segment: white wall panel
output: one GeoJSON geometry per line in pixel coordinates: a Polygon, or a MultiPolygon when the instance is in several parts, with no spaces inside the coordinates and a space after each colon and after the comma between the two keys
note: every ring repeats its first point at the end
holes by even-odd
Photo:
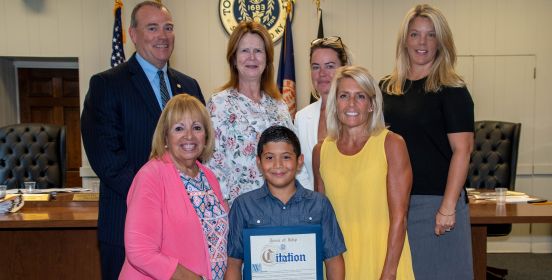
{"type": "Polygon", "coordinates": [[[533,77],[533,70],[535,66],[535,56],[461,56],[458,69],[461,74],[468,73],[467,83],[474,102],[476,120],[498,120],[522,123],[518,167],[518,174],[533,174],[534,153],[533,145],[534,141],[535,121],[534,111],[535,105],[535,81],[533,77]],[[469,69],[470,65],[474,68],[469,69]]]}
{"type": "Polygon", "coordinates": [[[5,31],[6,33],[1,36],[6,43],[6,51],[3,55],[20,56],[28,54],[30,41],[33,40],[29,34],[29,25],[27,19],[30,12],[25,10],[24,1],[13,1],[3,0],[3,4],[5,8],[2,12],[5,24],[5,31]]]}
{"type": "Polygon", "coordinates": [[[49,1],[41,1],[43,4],[43,10],[39,14],[40,16],[29,18],[30,27],[29,29],[35,39],[29,50],[33,53],[39,53],[43,56],[57,56],[60,52],[60,28],[59,23],[60,13],[60,7],[58,4],[58,0],[53,0],[49,1]]]}
{"type": "MultiPolygon", "coordinates": [[[[552,25],[552,1],[546,0],[539,0],[534,3],[534,14],[530,15],[536,18],[536,23],[533,28],[536,33],[535,37],[531,38],[530,42],[533,42],[533,46],[536,50],[537,57],[536,100],[535,114],[536,122],[534,150],[535,150],[535,165],[534,172],[537,174],[552,174],[552,108],[551,110],[552,98],[551,84],[552,78],[552,32],[549,30],[552,25]]],[[[552,188],[552,180],[548,184],[549,188],[552,188]]],[[[552,198],[552,190],[549,198],[552,198]]]]}
{"type": "Polygon", "coordinates": [[[471,93],[474,99],[475,115],[475,120],[492,120],[496,114],[495,107],[496,90],[494,80],[495,82],[495,77],[496,65],[494,57],[482,57],[474,58],[473,83],[471,87],[471,93]]]}
{"type": "MultiPolygon", "coordinates": [[[[0,1],[0,34],[7,34],[7,19],[5,13],[6,15],[6,5],[4,1],[0,1]]],[[[0,40],[0,53],[8,53],[7,49],[8,45],[7,40],[0,40]]]]}
{"type": "Polygon", "coordinates": [[[456,1],[453,9],[447,12],[447,20],[453,33],[454,39],[458,54],[473,54],[471,51],[471,38],[473,31],[477,29],[474,28],[475,22],[471,20],[471,16],[473,8],[473,1],[456,1]]]}
{"type": "Polygon", "coordinates": [[[43,7],[50,2],[42,2],[44,3],[36,6],[37,7],[26,6],[25,9],[29,10],[34,11],[34,13],[24,18],[27,28],[26,32],[28,37],[27,48],[27,53],[34,53],[39,55],[37,56],[47,56],[52,48],[52,45],[58,42],[58,31],[57,26],[50,26],[50,40],[48,40],[42,44],[41,32],[42,28],[42,21],[46,21],[47,17],[50,16],[48,12],[52,13],[43,7]]]}
{"type": "Polygon", "coordinates": [[[518,164],[518,173],[523,174],[532,174],[533,159],[534,125],[535,89],[533,76],[534,60],[534,56],[498,56],[495,61],[496,65],[496,73],[494,81],[495,87],[495,96],[494,100],[495,112],[495,119],[517,122],[522,123],[518,164]]]}
{"type": "Polygon", "coordinates": [[[506,0],[498,2],[496,17],[496,54],[516,54],[535,53],[535,45],[533,41],[536,35],[535,28],[537,19],[534,15],[538,6],[528,4],[527,1],[519,0],[506,0]]]}
{"type": "Polygon", "coordinates": [[[472,56],[458,56],[457,61],[456,69],[459,74],[461,75],[462,79],[466,82],[468,89],[472,95],[472,99],[473,97],[473,91],[474,69],[474,57],[472,56]]]}
{"type": "MultiPolygon", "coordinates": [[[[80,1],[68,0],[58,0],[59,13],[57,14],[58,18],[57,20],[59,28],[58,45],[59,46],[57,51],[64,56],[76,57],[80,55],[83,43],[82,40],[77,40],[75,39],[81,36],[87,36],[87,34],[83,34],[84,31],[82,14],[84,4],[80,1]]],[[[52,31],[45,30],[46,34],[52,31]]]]}

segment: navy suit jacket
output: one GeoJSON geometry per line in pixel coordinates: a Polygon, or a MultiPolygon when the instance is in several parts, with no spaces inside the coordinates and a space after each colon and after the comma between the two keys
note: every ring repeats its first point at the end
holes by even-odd
{"type": "MultiPolygon", "coordinates": [[[[147,161],[150,153],[153,134],[161,111],[153,90],[134,54],[128,61],[116,67],[91,77],[89,88],[84,104],[81,120],[81,130],[83,143],[90,165],[100,180],[100,193],[98,227],[98,238],[100,242],[108,243],[113,245],[124,246],[124,228],[126,212],[126,197],[134,176],[147,161]]],[[[187,93],[196,97],[205,105],[205,101],[197,81],[169,67],[167,73],[173,94],[187,93]]]]}

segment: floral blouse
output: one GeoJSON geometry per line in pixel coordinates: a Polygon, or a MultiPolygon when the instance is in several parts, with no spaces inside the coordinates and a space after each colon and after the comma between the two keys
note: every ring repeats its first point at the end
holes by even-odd
{"type": "Polygon", "coordinates": [[[207,166],[212,169],[220,183],[223,196],[228,199],[230,205],[235,198],[241,194],[262,187],[264,180],[256,164],[257,143],[262,132],[267,128],[273,125],[282,125],[294,130],[292,121],[286,105],[281,101],[276,100],[268,95],[263,93],[259,104],[234,89],[228,89],[213,95],[207,104],[215,130],[215,151],[207,166]]]}

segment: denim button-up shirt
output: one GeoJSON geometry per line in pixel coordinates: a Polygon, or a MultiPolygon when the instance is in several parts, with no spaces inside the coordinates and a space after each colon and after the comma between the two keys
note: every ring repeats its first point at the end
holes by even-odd
{"type": "Polygon", "coordinates": [[[306,189],[296,180],[296,193],[291,197],[289,201],[285,204],[271,194],[266,183],[261,188],[241,195],[235,199],[230,211],[229,218],[230,229],[228,239],[228,256],[238,259],[244,259],[242,231],[246,228],[258,227],[281,226],[314,225],[318,224],[322,227],[323,259],[328,259],[343,253],[346,249],[342,233],[335,216],[333,208],[328,199],[324,195],[306,189]]]}

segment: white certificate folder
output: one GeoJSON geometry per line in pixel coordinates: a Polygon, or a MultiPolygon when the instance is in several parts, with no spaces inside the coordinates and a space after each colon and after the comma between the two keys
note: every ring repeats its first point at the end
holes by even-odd
{"type": "Polygon", "coordinates": [[[280,279],[292,280],[297,279],[306,280],[304,279],[323,280],[322,263],[322,247],[321,225],[306,225],[304,226],[276,227],[270,227],[248,228],[243,230],[244,252],[244,258],[243,279],[261,280],[280,279]]]}

